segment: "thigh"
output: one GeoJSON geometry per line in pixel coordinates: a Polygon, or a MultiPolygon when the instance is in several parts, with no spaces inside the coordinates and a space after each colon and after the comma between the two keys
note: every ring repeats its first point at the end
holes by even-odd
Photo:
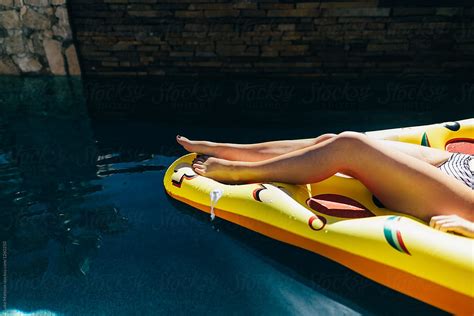
{"type": "Polygon", "coordinates": [[[389,140],[375,140],[385,145],[402,152],[415,158],[421,160],[430,164],[434,166],[439,166],[449,158],[451,154],[447,151],[435,148],[432,148],[415,144],[401,142],[397,141],[389,140]]]}
{"type": "Polygon", "coordinates": [[[358,151],[352,155],[350,168],[353,174],[390,209],[412,215],[427,221],[434,215],[447,214],[458,214],[472,219],[474,211],[474,192],[455,179],[447,175],[422,159],[418,159],[403,150],[395,149],[387,143],[378,141],[365,137],[361,137],[358,151]]]}

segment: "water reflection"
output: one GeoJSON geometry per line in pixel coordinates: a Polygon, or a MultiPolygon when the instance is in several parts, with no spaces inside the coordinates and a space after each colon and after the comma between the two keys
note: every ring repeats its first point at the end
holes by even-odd
{"type": "Polygon", "coordinates": [[[1,240],[8,240],[9,264],[11,268],[9,279],[41,277],[49,267],[56,267],[58,273],[84,275],[89,272],[90,262],[101,245],[101,237],[105,235],[121,233],[128,228],[128,221],[114,205],[103,205],[99,203],[93,206],[84,203],[88,196],[101,191],[101,185],[96,183],[98,169],[97,164],[98,157],[103,156],[94,140],[89,120],[77,111],[68,117],[63,115],[59,118],[53,115],[30,116],[26,118],[11,116],[0,121],[0,215],[2,219],[0,229],[1,240]],[[50,247],[59,252],[56,256],[52,255],[50,247]]]}

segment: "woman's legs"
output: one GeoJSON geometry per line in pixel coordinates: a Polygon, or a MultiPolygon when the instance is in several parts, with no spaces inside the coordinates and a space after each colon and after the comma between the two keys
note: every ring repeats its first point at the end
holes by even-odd
{"type": "MultiPolygon", "coordinates": [[[[336,134],[324,134],[315,138],[291,140],[274,141],[261,143],[247,144],[218,143],[206,141],[192,141],[178,135],[177,140],[186,150],[233,161],[242,161],[255,162],[269,159],[294,151],[315,145],[321,142],[337,136],[336,134]]],[[[451,154],[442,150],[390,140],[374,140],[392,148],[405,153],[413,157],[433,165],[437,166],[448,159],[451,154]]]]}
{"type": "Polygon", "coordinates": [[[177,136],[177,141],[188,151],[213,156],[227,160],[240,161],[259,161],[268,159],[297,150],[314,145],[329,138],[336,136],[336,134],[324,134],[318,137],[306,139],[289,140],[275,141],[251,144],[215,143],[217,142],[201,141],[192,141],[182,136],[177,136]]]}
{"type": "Polygon", "coordinates": [[[284,154],[267,160],[255,162],[237,162],[215,158],[198,158],[193,166],[197,173],[226,183],[259,182],[273,181],[300,184],[319,182],[331,176],[338,172],[342,172],[353,176],[358,179],[390,209],[410,214],[427,221],[434,215],[449,214],[457,214],[466,218],[472,220],[474,212],[474,193],[468,188],[429,164],[362,134],[346,132],[335,137],[331,137],[314,145],[284,154]]]}

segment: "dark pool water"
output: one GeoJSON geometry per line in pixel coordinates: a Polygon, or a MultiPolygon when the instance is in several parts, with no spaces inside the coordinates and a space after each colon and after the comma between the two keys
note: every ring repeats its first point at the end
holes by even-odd
{"type": "MultiPolygon", "coordinates": [[[[218,219],[210,223],[208,215],[168,198],[163,188],[162,179],[167,166],[185,152],[174,143],[174,136],[178,133],[192,137],[245,142],[284,138],[308,137],[327,132],[338,132],[345,129],[364,130],[397,127],[402,120],[405,126],[432,123],[435,115],[411,113],[404,116],[388,112],[379,113],[380,119],[371,118],[373,125],[367,126],[367,117],[362,113],[346,113],[344,122],[286,128],[279,126],[260,127],[259,122],[242,127],[232,123],[227,127],[216,127],[211,124],[181,124],[144,119],[124,120],[91,118],[87,110],[76,106],[74,111],[50,114],[47,107],[35,114],[20,107],[12,107],[0,119],[0,186],[1,238],[7,254],[4,261],[8,265],[4,295],[4,314],[10,315],[14,310],[49,315],[159,315],[167,314],[226,315],[294,315],[414,314],[439,315],[441,311],[370,281],[347,269],[318,255],[275,241],[218,219]]],[[[451,119],[463,119],[454,113],[451,119]]]]}

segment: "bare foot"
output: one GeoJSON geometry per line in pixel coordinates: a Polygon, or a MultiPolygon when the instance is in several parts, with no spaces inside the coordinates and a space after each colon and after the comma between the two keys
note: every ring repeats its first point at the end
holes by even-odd
{"type": "Polygon", "coordinates": [[[208,155],[215,155],[215,151],[216,143],[211,142],[207,141],[194,141],[190,140],[183,136],[177,135],[176,138],[177,142],[184,147],[187,151],[192,152],[208,155]]]}
{"type": "Polygon", "coordinates": [[[241,178],[239,172],[239,168],[240,162],[231,161],[203,155],[199,155],[193,162],[192,166],[195,172],[202,176],[210,178],[220,182],[231,184],[243,183],[244,182],[241,178]]]}

